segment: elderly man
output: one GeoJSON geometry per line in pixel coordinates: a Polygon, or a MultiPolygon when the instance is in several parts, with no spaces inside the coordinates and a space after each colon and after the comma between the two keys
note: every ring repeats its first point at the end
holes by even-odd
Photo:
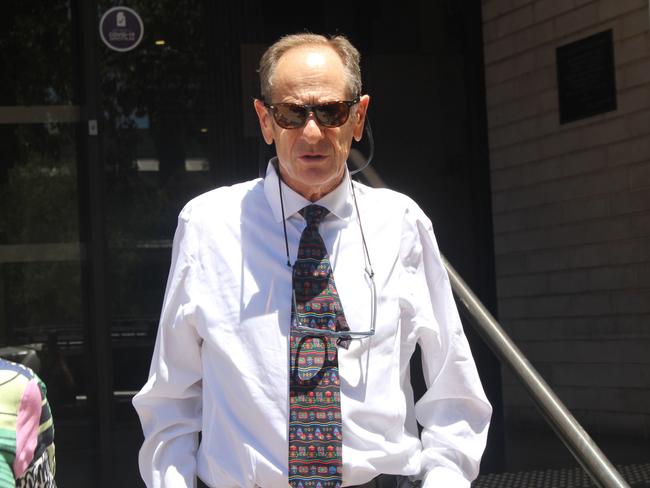
{"type": "Polygon", "coordinates": [[[180,215],[173,248],[172,263],[149,380],[134,400],[146,438],[140,454],[140,470],[148,487],[193,486],[196,476],[212,487],[308,488],[414,486],[435,487],[467,487],[478,472],[492,410],[482,390],[428,218],[412,200],[393,191],[369,188],[351,180],[346,165],[352,139],[361,140],[370,97],[362,95],[358,52],[345,38],[300,34],[281,38],[260,59],[261,99],[254,102],[265,142],[275,145],[276,157],[270,161],[265,178],[211,191],[189,202],[180,215]],[[421,346],[427,391],[416,404],[410,384],[409,361],[417,343],[421,346]]]}

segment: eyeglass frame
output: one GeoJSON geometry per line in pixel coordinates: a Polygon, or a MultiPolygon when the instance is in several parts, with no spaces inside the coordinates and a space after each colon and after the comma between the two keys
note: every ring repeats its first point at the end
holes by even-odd
{"type": "MultiPolygon", "coordinates": [[[[360,340],[365,338],[374,336],[376,325],[376,314],[377,304],[376,285],[374,279],[374,272],[371,261],[361,219],[353,181],[350,179],[350,187],[353,198],[362,243],[364,260],[364,271],[369,280],[372,298],[371,301],[371,325],[370,330],[365,332],[347,331],[333,331],[329,329],[317,329],[299,325],[299,317],[297,303],[295,295],[295,289],[292,289],[293,311],[291,319],[291,329],[295,331],[301,336],[324,337],[334,337],[345,338],[349,340],[360,340]],[[294,325],[294,316],[296,323],[294,325]]],[[[287,259],[286,264],[288,268],[293,268],[290,259],[286,225],[286,220],[283,200],[282,181],[276,157],[273,166],[277,174],[278,184],[278,190],[280,198],[280,204],[282,216],[282,224],[284,236],[286,256],[287,259]]]]}
{"type": "Polygon", "coordinates": [[[291,331],[303,336],[318,337],[326,337],[337,338],[345,340],[361,340],[375,335],[376,321],[376,311],[377,303],[376,288],[374,278],[374,273],[366,270],[366,275],[369,280],[372,298],[371,299],[371,323],[369,331],[340,331],[328,329],[323,329],[300,325],[301,314],[298,310],[295,290],[292,290],[293,312],[291,331]]]}
{"type": "Polygon", "coordinates": [[[343,126],[349,119],[351,108],[360,102],[361,98],[362,97],[358,96],[351,100],[338,100],[314,104],[301,104],[288,102],[270,103],[264,100],[261,100],[265,108],[269,110],[273,117],[274,122],[284,129],[289,130],[299,129],[304,127],[309,119],[310,114],[312,114],[319,125],[326,128],[335,128],[343,126]],[[301,125],[296,127],[286,127],[278,122],[275,107],[279,106],[295,106],[307,110],[307,115],[301,125]],[[345,119],[340,125],[325,125],[320,119],[315,109],[316,108],[333,104],[343,104],[347,106],[347,114],[345,119]]]}

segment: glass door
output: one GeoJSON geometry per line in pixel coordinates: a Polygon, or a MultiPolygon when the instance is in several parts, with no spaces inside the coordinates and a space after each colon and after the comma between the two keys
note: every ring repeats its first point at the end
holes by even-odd
{"type": "MultiPolygon", "coordinates": [[[[131,0],[126,10],[118,0],[99,0],[97,22],[104,18],[108,24],[101,28],[108,32],[98,44],[98,64],[101,120],[99,124],[105,193],[105,222],[107,265],[107,307],[110,320],[110,344],[112,364],[113,457],[120,468],[116,482],[121,486],[140,486],[136,455],[142,441],[140,423],[131,404],[132,396],[146,383],[170,264],[172,239],[180,210],[189,199],[217,186],[257,176],[257,159],[234,157],[233,152],[241,146],[241,102],[238,64],[240,43],[231,41],[229,30],[218,29],[216,24],[218,3],[205,0],[131,0]],[[137,38],[140,25],[143,33],[141,41],[127,50],[120,44],[110,42],[111,28],[116,32],[114,38],[137,38]],[[227,102],[236,108],[238,118],[233,119],[222,105],[227,102]]],[[[256,154],[258,144],[251,144],[251,153],[256,154]]],[[[221,23],[232,19],[223,13],[221,23]]]]}
{"type": "Polygon", "coordinates": [[[102,122],[102,147],[106,195],[106,233],[108,264],[109,309],[113,358],[114,409],[118,422],[137,422],[131,403],[132,396],[146,382],[170,261],[172,239],[179,211],[189,199],[214,187],[217,168],[214,158],[214,96],[209,71],[204,6],[202,1],[163,1],[137,0],[129,2],[129,10],[120,11],[119,2],[99,0],[99,17],[124,14],[127,24],[132,17],[136,26],[141,23],[144,32],[140,44],[127,51],[103,42],[98,45],[102,122]]]}
{"type": "Polygon", "coordinates": [[[88,337],[86,281],[86,249],[81,208],[86,190],[80,183],[84,170],[80,165],[81,132],[79,97],[79,67],[75,3],[69,0],[25,1],[3,4],[0,40],[0,132],[0,306],[0,356],[29,366],[36,371],[46,384],[55,424],[58,468],[57,477],[60,486],[89,485],[95,446],[96,409],[92,400],[94,380],[88,337]]]}

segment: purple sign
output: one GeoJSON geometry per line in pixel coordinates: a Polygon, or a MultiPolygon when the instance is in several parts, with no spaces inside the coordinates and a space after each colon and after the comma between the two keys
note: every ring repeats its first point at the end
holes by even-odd
{"type": "Polygon", "coordinates": [[[105,12],[100,19],[99,30],[102,41],[112,50],[123,52],[129,51],[135,48],[141,41],[143,37],[144,31],[142,19],[134,10],[127,7],[113,7],[105,12]]]}

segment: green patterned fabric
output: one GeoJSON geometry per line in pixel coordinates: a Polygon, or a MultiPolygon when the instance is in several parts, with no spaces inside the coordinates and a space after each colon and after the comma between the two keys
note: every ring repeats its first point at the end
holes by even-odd
{"type": "Polygon", "coordinates": [[[32,370],[24,366],[0,359],[0,488],[55,488],[54,475],[55,471],[54,434],[51,412],[47,402],[45,385],[32,370]],[[23,450],[17,462],[17,449],[27,445],[26,439],[31,439],[31,448],[23,450]],[[20,419],[22,419],[22,428],[17,435],[20,419]],[[32,422],[24,422],[28,418],[32,422]],[[14,472],[19,467],[21,471],[14,472]]]}
{"type": "Polygon", "coordinates": [[[15,488],[15,481],[13,469],[13,464],[15,459],[16,447],[16,427],[17,415],[22,397],[23,392],[30,380],[26,375],[22,374],[10,363],[0,360],[0,465],[0,488],[8,487],[15,488]]]}

